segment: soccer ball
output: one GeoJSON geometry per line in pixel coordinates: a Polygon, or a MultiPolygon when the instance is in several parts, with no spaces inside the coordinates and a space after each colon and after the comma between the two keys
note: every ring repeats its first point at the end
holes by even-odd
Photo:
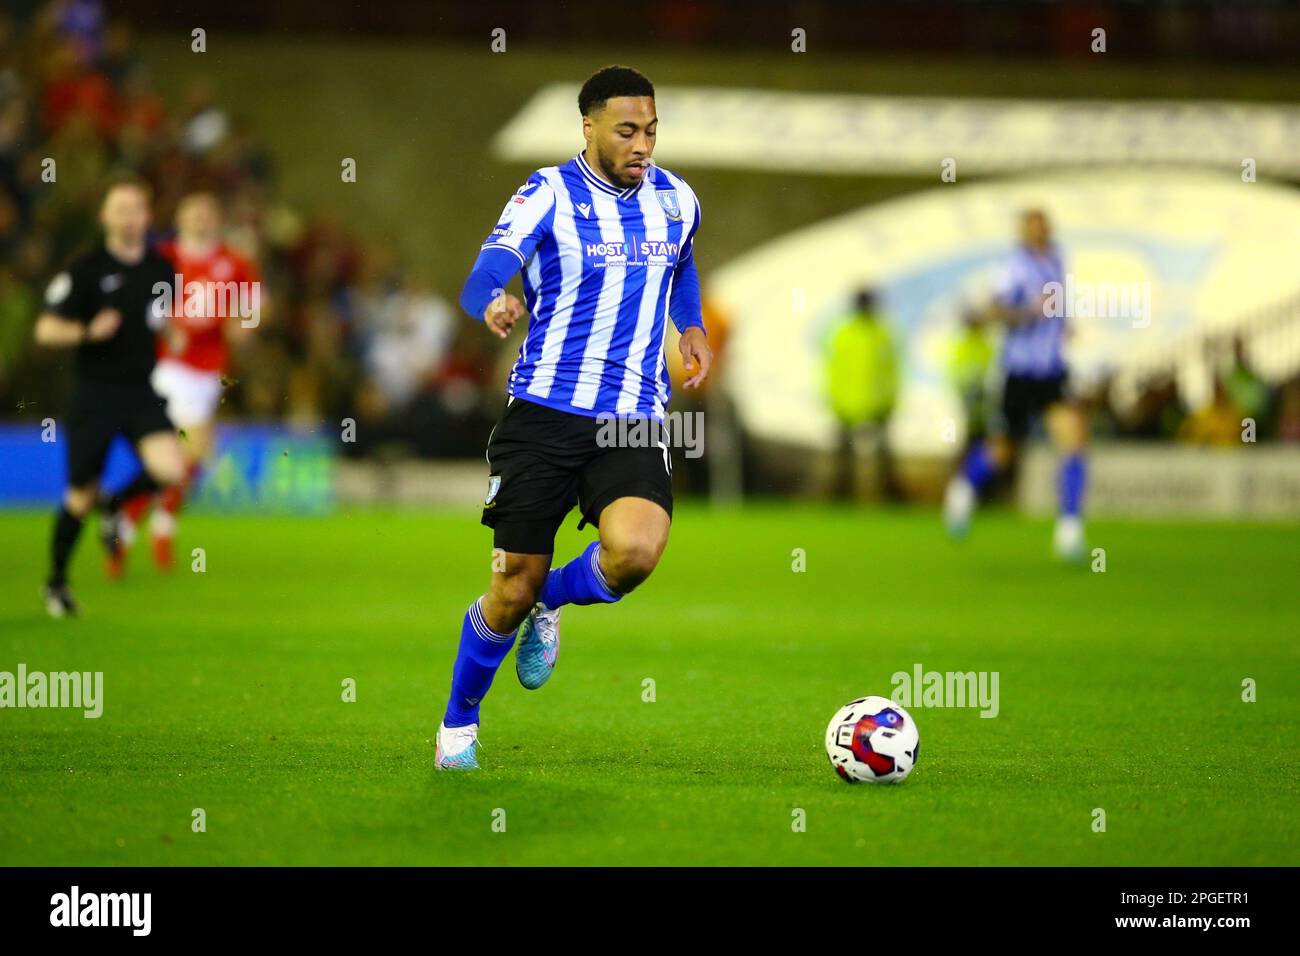
{"type": "Polygon", "coordinates": [[[879,783],[901,782],[911,771],[919,754],[919,732],[907,711],[891,700],[877,696],[869,696],[849,702],[835,714],[827,727],[825,741],[826,751],[832,765],[841,778],[850,783],[865,781],[879,783]]]}

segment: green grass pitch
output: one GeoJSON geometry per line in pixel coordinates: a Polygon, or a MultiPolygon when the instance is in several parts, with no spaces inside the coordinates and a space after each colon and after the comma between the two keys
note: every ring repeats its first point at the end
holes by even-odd
{"type": "MultiPolygon", "coordinates": [[[[50,519],[44,514],[0,514],[0,671],[103,670],[105,711],[97,721],[70,710],[0,710],[0,864],[774,864],[1215,865],[1300,863],[1296,765],[1300,686],[1296,591],[1300,535],[1295,526],[1096,522],[1089,544],[1106,549],[1106,573],[1058,566],[1048,558],[1048,524],[990,512],[961,547],[944,540],[935,513],[759,506],[728,513],[681,505],[663,564],[647,584],[619,606],[566,610],[559,670],[540,692],[523,691],[508,659],[484,708],[481,774],[435,774],[432,737],[443,706],[462,612],[487,583],[491,537],[471,513],[351,513],[323,519],[187,517],[181,545],[206,549],[206,572],[158,576],[139,545],[127,580],[105,583],[93,535],[84,537],[73,577],[86,614],[79,622],[49,622],[36,601],[50,519]],[[923,739],[918,767],[902,786],[848,786],[834,775],[821,748],[825,724],[840,705],[861,694],[890,694],[892,673],[924,669],[1000,673],[1000,715],[983,720],[975,709],[912,709],[923,739]],[[1242,702],[1244,678],[1257,681],[1257,702],[1242,702]],[[206,832],[191,831],[193,809],[206,811],[206,832]],[[806,551],[806,572],[792,572],[793,549],[806,551]],[[356,680],[357,701],[342,701],[344,679],[356,680]],[[1093,832],[1093,809],[1106,811],[1106,832],[1093,832]],[[795,809],[805,811],[806,832],[794,832],[795,809]],[[654,679],[655,701],[642,700],[645,679],[654,679]]],[[[560,536],[562,558],[583,541],[572,518],[560,536]]]]}

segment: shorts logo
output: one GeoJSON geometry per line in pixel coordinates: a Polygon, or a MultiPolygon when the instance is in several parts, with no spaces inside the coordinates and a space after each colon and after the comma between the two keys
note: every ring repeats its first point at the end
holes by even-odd
{"type": "Polygon", "coordinates": [[[485,506],[490,506],[493,502],[498,492],[501,482],[500,476],[489,476],[487,495],[485,499],[485,506]]]}
{"type": "Polygon", "coordinates": [[[681,215],[677,195],[675,189],[656,190],[656,198],[663,209],[668,219],[674,221],[680,221],[681,215]]]}

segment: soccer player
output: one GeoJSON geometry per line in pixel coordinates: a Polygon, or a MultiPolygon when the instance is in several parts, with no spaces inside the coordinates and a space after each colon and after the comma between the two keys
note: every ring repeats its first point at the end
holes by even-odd
{"type": "Polygon", "coordinates": [[[1005,326],[1001,365],[1005,377],[999,418],[993,424],[988,438],[974,443],[947,488],[944,504],[945,520],[951,533],[959,537],[966,533],[981,491],[995,476],[1009,468],[1035,421],[1041,417],[1061,460],[1059,472],[1059,512],[1053,545],[1058,556],[1069,561],[1083,558],[1084,548],[1082,505],[1086,484],[1085,448],[1088,422],[1080,404],[1067,396],[1067,369],[1063,352],[1067,329],[1064,309],[1057,307],[1060,295],[1051,296],[1050,284],[1061,290],[1065,279],[1060,252],[1053,242],[1049,220],[1043,210],[1031,209],[1020,215],[1020,242],[1001,276],[987,317],[1005,326]]]}
{"type": "Polygon", "coordinates": [[[67,583],[67,566],[86,517],[95,505],[98,483],[113,438],[121,433],[134,443],[144,468],[141,474],[123,490],[100,500],[105,535],[114,533],[111,515],[134,494],[176,484],[183,476],[183,459],[173,426],[149,380],[155,364],[155,334],[166,319],[155,305],[159,285],[172,286],[172,267],[147,246],[151,195],[143,180],[121,179],[108,187],[100,211],[104,241],[54,278],[46,291],[46,308],[38,318],[34,332],[38,345],[75,349],[75,385],[70,411],[63,428],[67,448],[68,484],[55,524],[52,545],[52,566],[43,594],[48,613],[57,618],[76,614],[78,609],[67,583]]]}
{"type": "Polygon", "coordinates": [[[212,193],[198,192],[183,197],[176,210],[177,237],[157,244],[157,250],[172,266],[184,293],[173,301],[173,311],[163,332],[158,338],[158,360],[151,379],[155,391],[167,401],[167,415],[180,430],[185,464],[185,480],[160,494],[144,493],[125,503],[115,539],[106,539],[109,577],[117,578],[124,571],[126,554],[134,540],[136,526],[155,499],[156,503],[150,524],[155,564],[164,571],[172,569],[177,517],[186,493],[203,464],[211,457],[215,443],[214,420],[223,390],[222,376],[229,362],[229,343],[247,334],[238,306],[261,308],[260,281],[256,268],[222,241],[222,216],[219,202],[212,193]],[[190,289],[203,291],[202,300],[189,294],[190,289]]]}
{"type": "Polygon", "coordinates": [[[577,98],[586,148],[569,162],[536,171],[508,202],[472,269],[461,297],[462,306],[502,339],[525,314],[525,305],[502,290],[519,269],[531,322],[509,380],[507,405],[487,444],[490,473],[482,523],[493,528],[495,548],[504,552],[504,569],[494,568],[489,591],[473,603],[464,617],[448,705],[437,735],[435,765],[442,770],[477,770],[479,708],[495,674],[518,637],[516,672],[524,688],[537,689],[549,678],[557,661],[561,607],[616,603],[651,575],[668,541],[672,504],[669,450],[659,428],[669,394],[663,347],[667,317],[678,327],[688,389],[703,383],[713,361],[703,326],[693,244],[700,220],[699,202],[684,180],[651,162],[658,128],[653,85],[642,74],[624,67],[607,67],[589,77],[577,98]],[[599,539],[562,567],[551,569],[555,532],[576,503],[584,524],[597,527],[599,539]],[[619,444],[600,439],[612,421],[628,439],[619,444]],[[634,441],[637,435],[654,434],[654,441],[634,441]]]}

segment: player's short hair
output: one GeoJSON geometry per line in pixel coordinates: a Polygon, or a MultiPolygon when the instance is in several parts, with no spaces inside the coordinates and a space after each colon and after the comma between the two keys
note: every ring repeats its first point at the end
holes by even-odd
{"type": "Polygon", "coordinates": [[[113,191],[122,188],[134,188],[139,190],[144,194],[146,201],[151,203],[153,198],[153,189],[149,182],[141,176],[133,172],[121,172],[110,175],[105,181],[101,196],[101,207],[113,191]]]}
{"type": "Polygon", "coordinates": [[[578,105],[582,116],[589,116],[603,108],[608,99],[625,96],[646,97],[654,98],[655,94],[653,85],[649,79],[639,72],[631,68],[613,65],[602,68],[588,78],[582,86],[578,99],[578,105]]]}
{"type": "Polygon", "coordinates": [[[854,298],[854,306],[856,311],[860,313],[868,314],[875,313],[877,296],[874,289],[869,287],[863,287],[856,291],[854,298]]]}

